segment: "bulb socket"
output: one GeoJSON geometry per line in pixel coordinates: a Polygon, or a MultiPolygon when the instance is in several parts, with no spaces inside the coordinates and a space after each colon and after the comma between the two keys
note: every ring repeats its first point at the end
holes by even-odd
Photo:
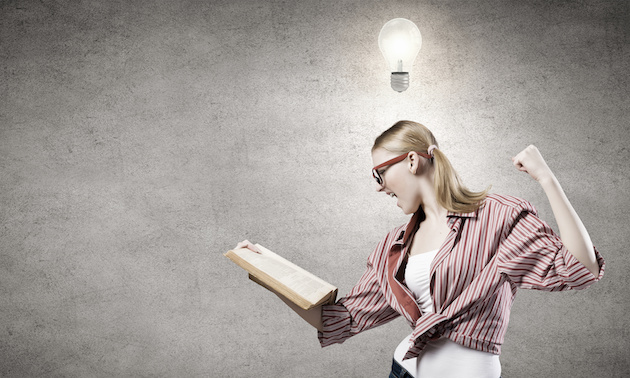
{"type": "Polygon", "coordinates": [[[409,86],[409,72],[392,72],[391,75],[391,88],[400,93],[401,92],[405,91],[409,86]]]}

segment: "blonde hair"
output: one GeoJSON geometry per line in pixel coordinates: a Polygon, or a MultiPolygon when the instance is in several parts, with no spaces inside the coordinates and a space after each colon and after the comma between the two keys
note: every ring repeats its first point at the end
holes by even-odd
{"type": "MultiPolygon", "coordinates": [[[[434,157],[431,162],[434,166],[434,187],[438,203],[448,211],[459,213],[473,212],[478,209],[489,191],[490,187],[480,192],[471,191],[462,184],[461,180],[446,156],[440,149],[436,147],[433,151],[434,157]]],[[[439,146],[437,141],[429,129],[420,123],[409,121],[399,121],[376,138],[372,151],[381,148],[399,155],[412,151],[423,152],[427,151],[430,145],[439,146]]]]}

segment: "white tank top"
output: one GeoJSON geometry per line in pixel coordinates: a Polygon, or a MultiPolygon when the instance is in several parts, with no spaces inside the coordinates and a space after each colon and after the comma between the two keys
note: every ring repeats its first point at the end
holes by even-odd
{"type": "MultiPolygon", "coordinates": [[[[498,378],[501,374],[501,367],[498,355],[465,347],[446,338],[441,338],[435,341],[429,342],[419,357],[403,361],[404,356],[411,345],[409,334],[397,347],[394,356],[397,362],[416,377],[429,378],[459,378],[463,377],[486,378],[498,378]]],[[[433,312],[433,303],[430,294],[430,265],[439,250],[435,250],[430,252],[409,256],[405,272],[405,283],[412,292],[423,313],[433,312]]]]}
{"type": "Polygon", "coordinates": [[[433,306],[432,299],[430,295],[430,265],[439,250],[434,250],[427,252],[410,256],[409,256],[405,273],[405,282],[408,288],[411,290],[423,313],[433,312],[433,306]]]}

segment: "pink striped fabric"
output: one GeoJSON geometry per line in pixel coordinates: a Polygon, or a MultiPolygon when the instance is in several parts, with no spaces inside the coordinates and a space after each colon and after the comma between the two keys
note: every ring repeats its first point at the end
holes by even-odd
{"type": "Polygon", "coordinates": [[[389,232],[368,258],[367,269],[351,292],[333,305],[324,306],[322,312],[324,331],[317,333],[322,347],[343,342],[353,335],[388,322],[402,315],[413,329],[412,337],[415,341],[404,359],[417,357],[429,340],[445,337],[467,347],[500,355],[500,349],[508,325],[510,310],[517,288],[556,291],[586,288],[603,277],[605,263],[599,252],[595,250],[600,270],[597,278],[566,250],[560,239],[546,223],[538,218],[536,210],[529,202],[515,197],[491,194],[477,211],[463,214],[448,213],[451,231],[431,264],[431,292],[435,313],[422,313],[411,292],[401,281],[404,276],[405,257],[410,241],[424,215],[421,211],[417,212],[408,223],[389,232]]]}

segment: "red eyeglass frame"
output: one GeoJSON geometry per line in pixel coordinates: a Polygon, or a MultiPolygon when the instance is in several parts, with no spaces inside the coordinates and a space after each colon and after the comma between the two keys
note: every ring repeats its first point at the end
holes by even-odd
{"type": "MultiPolygon", "coordinates": [[[[379,185],[383,185],[383,180],[378,170],[379,169],[387,166],[392,165],[404,160],[408,156],[409,152],[408,152],[386,161],[372,168],[372,174],[374,178],[379,185]]],[[[428,159],[434,158],[434,157],[426,153],[414,151],[419,155],[428,159]]]]}

